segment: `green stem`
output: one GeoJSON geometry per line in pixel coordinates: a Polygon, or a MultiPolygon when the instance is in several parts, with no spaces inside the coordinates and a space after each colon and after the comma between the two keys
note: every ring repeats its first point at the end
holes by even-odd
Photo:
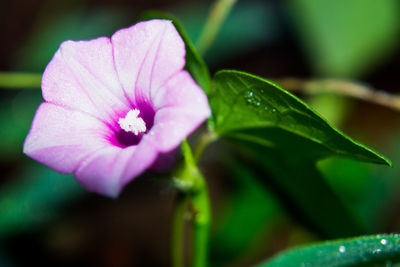
{"type": "Polygon", "coordinates": [[[221,27],[223,22],[232,8],[236,1],[237,0],[216,0],[212,7],[202,32],[197,42],[197,47],[200,54],[204,54],[213,42],[219,31],[221,27]]]}
{"type": "Polygon", "coordinates": [[[185,214],[187,210],[188,199],[187,195],[182,193],[183,192],[178,192],[174,214],[173,224],[172,237],[172,267],[184,267],[184,249],[183,242],[185,222],[185,214]]]}
{"type": "Polygon", "coordinates": [[[17,89],[28,88],[40,88],[41,86],[41,74],[28,73],[10,72],[0,72],[0,88],[6,88],[10,89],[13,88],[17,89]]]}
{"type": "Polygon", "coordinates": [[[208,245],[209,237],[210,215],[209,199],[207,187],[205,180],[202,178],[198,185],[197,191],[192,195],[191,199],[191,203],[193,211],[193,236],[194,240],[193,255],[193,267],[204,267],[208,265],[208,245]]]}
{"type": "Polygon", "coordinates": [[[211,143],[216,140],[217,140],[218,136],[212,131],[208,130],[202,134],[198,140],[194,150],[194,159],[197,163],[199,161],[206,147],[211,143]]]}
{"type": "MultiPolygon", "coordinates": [[[[176,187],[180,190],[181,198],[188,199],[188,203],[190,207],[192,221],[193,241],[193,267],[203,267],[207,266],[208,258],[208,247],[210,216],[208,193],[206,182],[199,170],[190,147],[186,140],[181,145],[184,160],[180,166],[174,174],[174,182],[176,187]]],[[[185,209],[182,205],[182,199],[178,198],[175,214],[173,238],[173,260],[174,266],[182,266],[184,260],[178,259],[178,257],[183,258],[182,249],[182,229],[184,226],[184,216],[183,214],[185,209]]]]}

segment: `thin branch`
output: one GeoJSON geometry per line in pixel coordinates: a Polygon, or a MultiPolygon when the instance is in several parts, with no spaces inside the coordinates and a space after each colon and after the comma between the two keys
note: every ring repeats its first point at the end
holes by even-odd
{"type": "Polygon", "coordinates": [[[197,47],[200,54],[204,54],[208,49],[214,41],[221,27],[227,16],[236,2],[238,0],[216,0],[211,8],[210,12],[207,19],[201,34],[197,42],[197,47]]]}
{"type": "Polygon", "coordinates": [[[0,72],[0,88],[11,89],[35,89],[40,88],[41,84],[41,74],[32,73],[16,72],[0,72]]]}
{"type": "Polygon", "coordinates": [[[400,95],[393,95],[383,91],[377,90],[367,85],[348,80],[331,79],[311,80],[306,80],[294,78],[286,78],[279,80],[275,80],[276,83],[286,90],[294,92],[300,92],[311,95],[329,93],[342,95],[359,99],[384,106],[395,110],[400,111],[400,95]]]}

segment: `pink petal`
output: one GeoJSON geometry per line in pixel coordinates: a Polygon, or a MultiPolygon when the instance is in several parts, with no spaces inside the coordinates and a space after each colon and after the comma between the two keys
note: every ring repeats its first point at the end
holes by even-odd
{"type": "Polygon", "coordinates": [[[128,96],[135,92],[135,99],[130,99],[139,107],[147,102],[168,79],[183,68],[185,63],[185,47],[181,38],[172,23],[166,20],[153,20],[138,23],[130,28],[117,31],[111,38],[113,46],[115,59],[115,65],[122,85],[128,96]]]}
{"type": "Polygon", "coordinates": [[[110,129],[97,119],[91,116],[78,111],[68,109],[48,103],[42,103],[37,111],[29,133],[25,141],[23,150],[27,155],[36,160],[57,171],[64,173],[72,173],[84,157],[108,145],[107,136],[111,134],[110,129]]]}
{"type": "Polygon", "coordinates": [[[161,153],[170,151],[179,145],[182,141],[208,118],[211,112],[208,103],[207,97],[201,89],[186,71],[182,71],[175,75],[159,90],[157,95],[152,99],[156,113],[153,127],[148,135],[153,143],[161,153]]]}
{"type": "Polygon", "coordinates": [[[115,197],[119,194],[123,187],[134,178],[139,175],[152,165],[157,156],[157,150],[148,143],[143,138],[138,146],[133,146],[123,149],[114,146],[110,146],[102,149],[93,154],[84,161],[77,170],[75,174],[77,180],[84,186],[91,191],[99,193],[106,196],[115,197]]]}
{"type": "Polygon", "coordinates": [[[121,87],[117,77],[113,61],[112,47],[109,38],[102,37],[89,41],[66,41],[60,47],[45,70],[42,81],[42,91],[44,99],[48,102],[86,112],[102,120],[110,123],[114,122],[116,115],[121,116],[129,110],[129,101],[121,87]]]}

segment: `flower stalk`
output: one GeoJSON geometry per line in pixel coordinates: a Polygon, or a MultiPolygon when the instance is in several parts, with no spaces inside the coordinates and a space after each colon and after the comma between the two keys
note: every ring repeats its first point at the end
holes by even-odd
{"type": "Polygon", "coordinates": [[[218,136],[217,135],[214,131],[208,130],[207,130],[200,136],[194,150],[194,158],[197,163],[200,159],[206,147],[211,143],[217,140],[218,136]]]}
{"type": "Polygon", "coordinates": [[[171,252],[172,254],[172,266],[177,267],[184,267],[184,254],[185,256],[183,243],[185,224],[185,220],[188,204],[188,200],[189,200],[187,195],[182,193],[183,192],[178,192],[176,199],[176,203],[174,213],[173,219],[172,240],[172,248],[171,252]]]}
{"type": "Polygon", "coordinates": [[[197,190],[191,197],[191,203],[193,211],[193,236],[194,240],[193,255],[193,267],[202,267],[207,266],[208,256],[208,248],[210,221],[210,209],[208,193],[207,186],[205,180],[201,178],[200,184],[197,190]]]}
{"type": "Polygon", "coordinates": [[[209,197],[206,182],[199,170],[197,166],[190,147],[185,140],[182,144],[182,153],[184,156],[184,162],[176,172],[174,178],[174,182],[179,191],[177,201],[173,226],[172,253],[173,266],[183,266],[183,234],[186,208],[188,203],[189,209],[191,215],[193,236],[193,261],[192,267],[202,267],[207,266],[208,258],[208,246],[210,217],[209,197]]]}

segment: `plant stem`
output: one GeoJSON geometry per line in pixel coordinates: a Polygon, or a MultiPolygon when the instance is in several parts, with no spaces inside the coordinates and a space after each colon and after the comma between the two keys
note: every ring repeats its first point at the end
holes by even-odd
{"type": "Polygon", "coordinates": [[[184,267],[184,249],[183,242],[185,222],[185,214],[187,210],[188,199],[187,195],[183,194],[182,192],[178,192],[176,200],[176,204],[174,214],[173,224],[172,237],[172,267],[184,267]]]}
{"type": "Polygon", "coordinates": [[[12,88],[16,89],[29,88],[40,88],[41,86],[41,74],[30,73],[14,72],[0,72],[0,88],[6,88],[10,89],[12,88]]]}
{"type": "Polygon", "coordinates": [[[355,82],[350,80],[332,79],[327,79],[305,80],[293,78],[287,78],[274,81],[283,88],[289,91],[307,93],[305,94],[314,95],[328,93],[342,95],[359,99],[384,106],[396,110],[400,110],[400,96],[387,93],[383,91],[377,90],[365,84],[355,82]]]}
{"type": "Polygon", "coordinates": [[[193,255],[193,267],[204,267],[208,265],[208,246],[209,236],[210,214],[209,199],[207,186],[205,181],[203,177],[198,185],[199,186],[196,192],[192,195],[191,199],[191,203],[193,211],[193,236],[194,240],[193,255]]]}
{"type": "Polygon", "coordinates": [[[226,18],[233,6],[236,2],[236,0],[216,0],[211,9],[203,29],[201,34],[197,42],[197,47],[200,54],[204,54],[213,42],[222,25],[223,22],[226,18]]]}
{"type": "Polygon", "coordinates": [[[207,130],[200,136],[194,150],[194,158],[195,162],[198,162],[200,159],[206,147],[211,143],[216,140],[217,140],[218,136],[213,131],[207,130]]]}
{"type": "Polygon", "coordinates": [[[180,190],[175,213],[172,243],[173,262],[174,266],[183,266],[183,252],[182,239],[184,224],[184,213],[186,205],[186,198],[190,208],[192,221],[193,241],[193,267],[203,267],[207,266],[208,258],[208,247],[210,216],[208,193],[206,182],[199,170],[190,147],[186,140],[184,140],[181,147],[184,160],[174,174],[174,182],[176,187],[180,190]]]}

